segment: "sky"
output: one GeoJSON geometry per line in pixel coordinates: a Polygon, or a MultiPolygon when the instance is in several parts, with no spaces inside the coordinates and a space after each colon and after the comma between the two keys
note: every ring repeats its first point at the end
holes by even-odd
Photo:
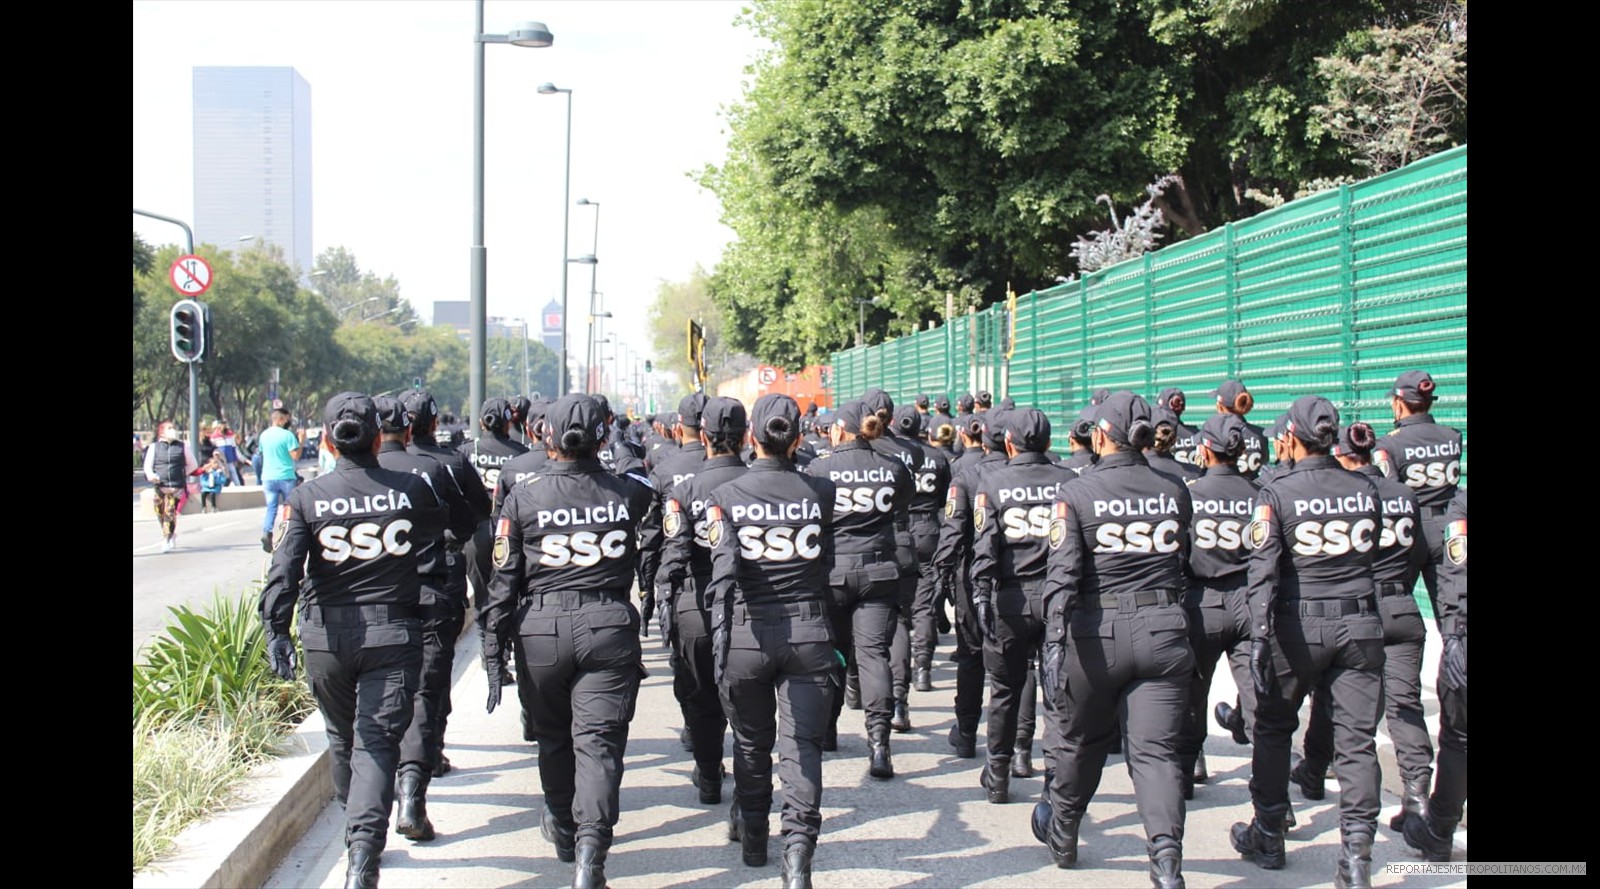
{"type": "MultiPolygon", "coordinates": [[[[599,264],[570,266],[568,290],[571,353],[581,362],[592,268],[603,309],[614,314],[603,330],[617,335],[629,355],[651,355],[645,316],[661,281],[685,281],[697,263],[711,271],[733,233],[719,222],[720,205],[688,175],[724,159],[727,136],[725,109],[741,100],[749,66],[766,44],[736,20],[743,4],[734,0],[485,0],[484,31],[503,34],[525,21],[542,21],[555,37],[551,48],[485,45],[485,230],[488,316],[532,319],[536,339],[541,308],[561,295],[568,96],[536,93],[542,82],[571,89],[571,201],[587,198],[601,207],[569,206],[569,256],[597,253],[599,264]]],[[[396,279],[402,296],[427,320],[436,300],[469,300],[473,213],[474,0],[134,0],[133,5],[133,207],[193,222],[192,69],[197,66],[287,66],[304,76],[311,89],[313,255],[335,246],[351,250],[361,270],[396,279]]],[[[177,226],[135,215],[133,229],[152,245],[182,244],[177,226]]]]}

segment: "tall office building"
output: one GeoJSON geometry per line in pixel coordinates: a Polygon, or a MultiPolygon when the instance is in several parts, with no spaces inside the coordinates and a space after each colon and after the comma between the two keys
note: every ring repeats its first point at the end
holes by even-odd
{"type": "Polygon", "coordinates": [[[240,240],[255,237],[281,248],[286,259],[298,266],[302,277],[312,269],[311,112],[309,83],[291,67],[195,67],[193,71],[194,195],[194,233],[196,240],[235,250],[250,245],[240,240]]]}

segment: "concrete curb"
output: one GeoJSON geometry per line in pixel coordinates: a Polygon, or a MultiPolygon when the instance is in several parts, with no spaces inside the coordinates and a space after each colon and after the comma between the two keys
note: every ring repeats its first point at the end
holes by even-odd
{"type": "Polygon", "coordinates": [[[257,768],[245,782],[243,804],[193,825],[181,833],[175,842],[176,853],[167,855],[133,877],[133,889],[174,889],[194,887],[209,889],[262,885],[285,855],[300,839],[332,797],[330,761],[324,723],[320,713],[313,712],[287,741],[283,755],[257,768]]]}

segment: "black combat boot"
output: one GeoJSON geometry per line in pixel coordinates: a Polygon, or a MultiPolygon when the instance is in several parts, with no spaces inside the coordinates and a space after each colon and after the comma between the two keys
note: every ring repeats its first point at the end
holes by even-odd
{"type": "Polygon", "coordinates": [[[869,739],[869,750],[870,758],[869,773],[871,777],[886,780],[894,777],[894,773],[889,744],[889,734],[888,727],[873,730],[872,735],[869,739]]]}
{"type": "Polygon", "coordinates": [[[1224,702],[1218,702],[1215,706],[1213,712],[1214,718],[1218,725],[1230,731],[1236,744],[1243,746],[1249,746],[1251,742],[1245,728],[1241,710],[1224,702]]]}
{"type": "Polygon", "coordinates": [[[1432,780],[1431,772],[1426,772],[1420,778],[1404,780],[1401,809],[1390,821],[1391,830],[1402,831],[1409,816],[1413,814],[1425,818],[1428,812],[1428,801],[1432,780]]]}
{"type": "Polygon", "coordinates": [[[1058,868],[1066,869],[1074,867],[1077,862],[1077,846],[1080,821],[1076,820],[1064,820],[1052,818],[1046,837],[1046,844],[1050,851],[1053,861],[1058,868]]]}
{"type": "Polygon", "coordinates": [[[598,837],[587,836],[576,841],[576,863],[572,885],[572,889],[606,889],[607,884],[604,869],[607,856],[609,843],[598,837]]]}
{"type": "Polygon", "coordinates": [[[976,733],[968,734],[961,731],[959,723],[951,726],[947,741],[954,750],[954,755],[959,758],[976,758],[976,733]]]}
{"type": "Polygon", "coordinates": [[[825,752],[834,752],[838,750],[838,742],[837,727],[836,723],[830,723],[826,730],[821,743],[821,750],[825,752]]]}
{"type": "Polygon", "coordinates": [[[736,806],[730,817],[730,837],[737,832],[737,839],[740,843],[743,863],[750,867],[764,867],[768,861],[768,851],[769,825],[766,818],[756,819],[745,819],[736,806]]]}
{"type": "Polygon", "coordinates": [[[692,783],[697,787],[699,803],[704,804],[718,804],[721,800],[721,790],[723,770],[720,762],[713,769],[707,770],[701,768],[698,764],[694,767],[692,775],[692,783]]]}
{"type": "Polygon", "coordinates": [[[1290,780],[1300,787],[1303,796],[1308,800],[1319,801],[1325,799],[1325,780],[1319,770],[1312,770],[1303,758],[1297,756],[1290,772],[1290,780]]]}
{"type": "Polygon", "coordinates": [[[1031,758],[1031,745],[1019,745],[1015,749],[1010,768],[1010,776],[1018,778],[1029,778],[1034,777],[1035,771],[1031,758]]]}
{"type": "Polygon", "coordinates": [[[980,784],[987,792],[987,801],[994,804],[1004,804],[1009,802],[1009,787],[1011,758],[1002,756],[990,756],[980,778],[980,784]]]}
{"type": "Polygon", "coordinates": [[[814,846],[810,840],[802,840],[788,843],[785,847],[782,868],[783,889],[812,889],[811,875],[814,846]]]}
{"type": "Polygon", "coordinates": [[[1431,814],[1426,816],[1413,816],[1408,818],[1403,826],[1402,834],[1407,845],[1423,854],[1426,861],[1437,863],[1450,862],[1453,849],[1453,834],[1458,822],[1437,820],[1431,814]]]}
{"type": "Polygon", "coordinates": [[[1197,753],[1195,762],[1191,772],[1191,776],[1193,783],[1197,784],[1206,783],[1209,778],[1209,774],[1203,749],[1197,753]]]}
{"type": "Polygon", "coordinates": [[[563,824],[547,806],[541,818],[541,836],[555,847],[558,860],[569,864],[575,860],[575,826],[571,824],[563,824]]]}
{"type": "Polygon", "coordinates": [[[844,706],[849,709],[856,710],[862,710],[862,705],[860,695],[859,675],[851,675],[847,674],[844,696],[844,706]]]}
{"type": "Polygon", "coordinates": [[[410,840],[422,842],[433,840],[436,836],[434,828],[427,815],[425,797],[428,780],[423,773],[414,769],[406,769],[397,780],[397,802],[396,831],[410,840]]]}
{"type": "Polygon", "coordinates": [[[1360,833],[1351,833],[1343,838],[1334,883],[1337,889],[1370,889],[1372,884],[1370,877],[1372,836],[1360,833]]]}
{"type": "Polygon", "coordinates": [[[1185,882],[1181,872],[1182,858],[1182,847],[1179,841],[1169,836],[1162,836],[1150,844],[1149,852],[1150,860],[1150,876],[1155,889],[1185,889],[1185,882]]]}
{"type": "Polygon", "coordinates": [[[347,851],[348,866],[345,882],[345,889],[377,889],[378,885],[380,853],[369,842],[357,841],[350,844],[347,851]]]}
{"type": "Polygon", "coordinates": [[[929,692],[933,690],[931,675],[931,659],[919,658],[914,668],[913,683],[915,690],[922,692],[929,692]]]}
{"type": "Polygon", "coordinates": [[[1265,869],[1282,869],[1286,864],[1283,815],[1282,809],[1270,812],[1259,807],[1255,808],[1255,818],[1249,823],[1235,823],[1231,830],[1232,845],[1242,856],[1254,860],[1257,865],[1265,869]]]}
{"type": "Polygon", "coordinates": [[[898,733],[908,732],[912,728],[909,716],[908,704],[905,697],[895,699],[891,724],[891,728],[898,733]]]}

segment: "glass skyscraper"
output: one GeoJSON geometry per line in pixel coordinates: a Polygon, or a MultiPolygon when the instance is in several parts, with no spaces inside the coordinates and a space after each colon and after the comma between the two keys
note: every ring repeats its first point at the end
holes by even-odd
{"type": "Polygon", "coordinates": [[[311,115],[309,83],[291,67],[195,67],[193,71],[194,197],[194,239],[233,250],[251,246],[240,240],[255,237],[281,248],[287,260],[297,265],[303,277],[312,268],[311,115]]]}

